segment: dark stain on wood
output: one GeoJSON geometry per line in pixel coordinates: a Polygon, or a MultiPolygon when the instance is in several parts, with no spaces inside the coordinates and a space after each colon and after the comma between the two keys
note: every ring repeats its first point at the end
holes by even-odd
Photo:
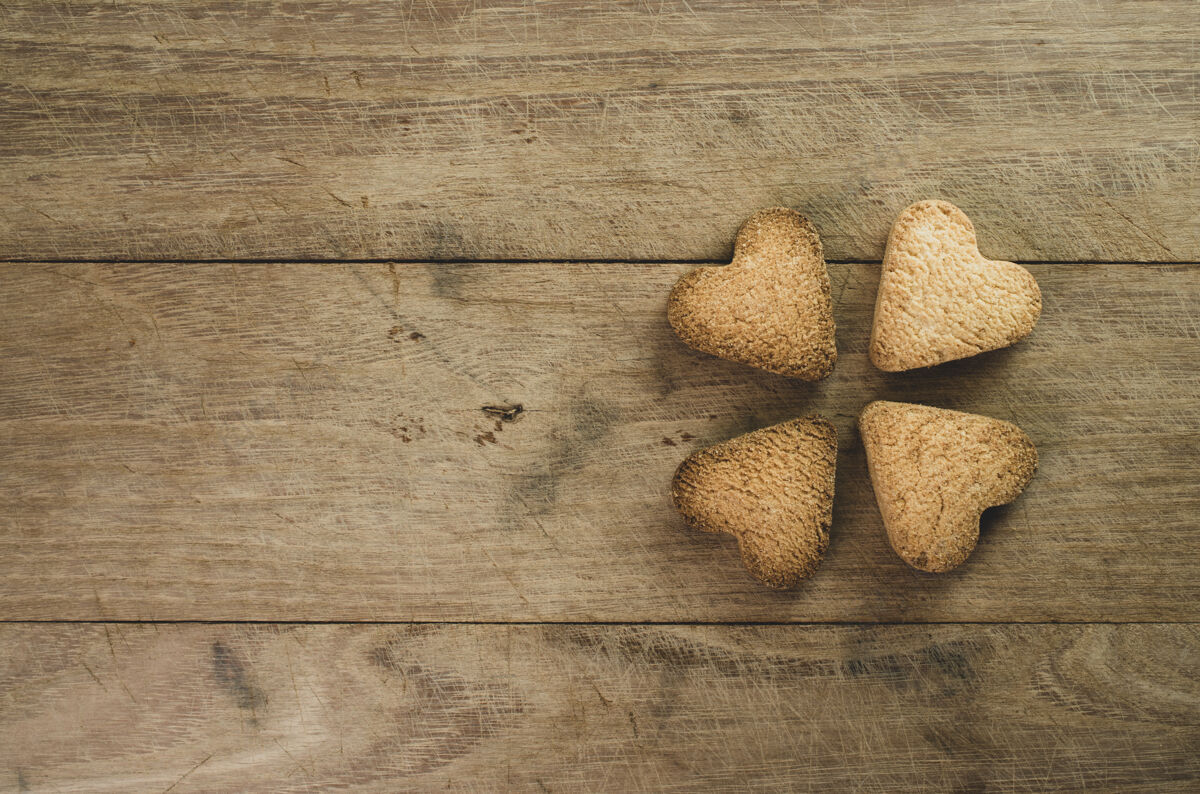
{"type": "Polygon", "coordinates": [[[972,659],[979,649],[968,642],[960,640],[928,645],[918,650],[901,654],[863,655],[853,656],[842,665],[843,674],[853,678],[870,678],[882,681],[898,689],[917,689],[944,697],[956,694],[974,683],[977,677],[972,659]]]}
{"type": "Polygon", "coordinates": [[[621,412],[602,398],[582,395],[569,404],[567,428],[551,430],[548,452],[540,468],[532,473],[520,476],[513,490],[514,517],[508,523],[522,524],[525,517],[541,515],[551,510],[557,502],[563,480],[577,470],[621,418],[621,412]]]}
{"type": "MultiPolygon", "coordinates": [[[[400,343],[400,338],[404,333],[405,329],[400,325],[394,325],[388,331],[388,336],[393,342],[400,343]]],[[[408,333],[407,338],[412,341],[417,342],[421,341],[427,338],[424,334],[416,331],[408,333]]]]}
{"type": "Polygon", "coordinates": [[[238,707],[251,713],[250,720],[252,724],[257,725],[259,711],[266,707],[268,698],[265,692],[253,683],[246,667],[233,650],[220,641],[215,641],[211,647],[211,656],[215,679],[234,699],[238,707]]]}
{"type": "Polygon", "coordinates": [[[434,293],[440,297],[451,299],[459,297],[462,282],[467,276],[467,269],[460,265],[450,263],[462,260],[471,246],[462,228],[454,221],[443,218],[438,218],[421,222],[416,228],[424,243],[434,254],[430,258],[437,260],[449,260],[434,276],[434,293]]]}
{"type": "Polygon", "coordinates": [[[422,653],[409,654],[404,651],[407,640],[438,631],[436,626],[406,628],[404,635],[372,648],[366,654],[371,664],[400,676],[399,683],[404,699],[403,704],[394,716],[395,724],[408,724],[418,719],[422,726],[420,733],[399,732],[390,739],[391,757],[400,759],[405,774],[420,774],[436,770],[473,751],[481,741],[503,733],[526,711],[527,705],[511,688],[491,683],[471,681],[450,671],[431,667],[418,662],[422,653]],[[427,736],[437,736],[437,742],[426,741],[427,736]]]}
{"type": "MultiPolygon", "coordinates": [[[[639,666],[647,665],[680,676],[698,668],[723,677],[775,675],[874,679],[904,691],[916,689],[943,696],[960,695],[962,691],[977,683],[978,676],[973,659],[980,649],[964,639],[935,643],[903,653],[869,654],[852,642],[849,659],[795,659],[784,656],[748,656],[720,647],[706,645],[667,630],[645,627],[632,627],[620,631],[601,634],[584,627],[559,633],[556,638],[595,653],[612,655],[639,666]]],[[[864,632],[856,637],[862,642],[871,637],[870,632],[864,632]]]]}
{"type": "MultiPolygon", "coordinates": [[[[686,443],[695,439],[695,436],[689,433],[682,431],[676,431],[680,442],[686,443]]],[[[664,446],[669,446],[674,447],[679,444],[669,436],[664,436],[660,443],[664,446]]]]}
{"type": "Polygon", "coordinates": [[[399,629],[397,636],[371,648],[367,654],[368,660],[374,665],[387,670],[398,671],[406,665],[404,649],[414,640],[437,633],[438,627],[431,624],[413,624],[399,629]]]}
{"type": "Polygon", "coordinates": [[[762,669],[767,660],[737,657],[663,630],[654,628],[632,627],[615,632],[600,633],[586,627],[573,627],[554,635],[555,639],[594,653],[615,657],[639,667],[649,666],[672,677],[680,677],[697,668],[703,668],[727,677],[736,677],[747,673],[751,668],[762,669]]]}
{"type": "MultiPolygon", "coordinates": [[[[689,383],[690,372],[695,371],[697,358],[705,355],[690,349],[676,336],[667,318],[665,299],[659,316],[655,317],[646,335],[638,341],[651,347],[648,352],[653,362],[653,371],[658,379],[656,391],[660,398],[670,397],[689,383]]],[[[722,360],[709,356],[705,356],[718,363],[722,360]]],[[[681,270],[680,275],[687,271],[681,270]]]]}

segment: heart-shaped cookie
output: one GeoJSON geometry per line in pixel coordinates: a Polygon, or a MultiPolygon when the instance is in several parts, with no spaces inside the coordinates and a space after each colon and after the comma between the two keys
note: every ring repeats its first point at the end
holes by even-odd
{"type": "Polygon", "coordinates": [[[743,562],[752,575],[764,584],[777,589],[793,587],[813,573],[820,564],[828,544],[833,500],[837,444],[835,427],[821,417],[808,417],[770,426],[693,453],[679,466],[672,484],[672,499],[690,527],[705,532],[725,532],[738,538],[743,562]]]}
{"type": "Polygon", "coordinates": [[[892,547],[911,567],[930,572],[945,572],[963,563],[977,544],[981,514],[986,508],[1011,502],[1023,491],[1035,473],[1038,461],[1036,449],[1027,435],[1011,423],[987,417],[914,404],[878,401],[866,405],[858,420],[874,493],[892,547]]]}
{"type": "Polygon", "coordinates": [[[922,201],[905,209],[893,225],[885,251],[869,349],[870,359],[880,369],[893,372],[931,366],[1010,345],[1031,333],[1041,311],[1041,295],[1034,277],[1025,269],[1011,262],[988,260],[979,252],[972,223],[960,209],[945,201],[922,201]]]}
{"type": "Polygon", "coordinates": [[[832,371],[836,358],[830,283],[819,236],[807,218],[788,208],[759,210],[738,231],[731,265],[697,268],[678,280],[668,299],[668,318],[677,335],[688,345],[704,352],[787,376],[813,381],[824,378],[832,371]]]}

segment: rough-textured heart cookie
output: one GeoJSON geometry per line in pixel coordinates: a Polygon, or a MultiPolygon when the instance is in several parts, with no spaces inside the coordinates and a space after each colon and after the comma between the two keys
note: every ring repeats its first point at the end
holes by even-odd
{"type": "Polygon", "coordinates": [[[674,503],[690,527],[701,531],[730,533],[738,539],[743,562],[753,576],[772,588],[791,588],[812,574],[820,564],[828,544],[833,502],[837,442],[835,428],[823,418],[813,416],[777,424],[695,452],[679,466],[671,486],[674,503]]]}
{"type": "Polygon", "coordinates": [[[879,401],[868,404],[858,419],[875,497],[892,547],[911,566],[929,572],[945,572],[963,563],[977,544],[980,516],[986,508],[1011,502],[1023,491],[1037,470],[1037,451],[1028,436],[1013,424],[992,418],[913,404],[879,401]]]}
{"type": "Polygon", "coordinates": [[[979,252],[972,223],[960,209],[945,201],[922,201],[905,209],[893,225],[885,251],[869,349],[871,361],[882,370],[894,372],[930,366],[1010,345],[1031,333],[1041,311],[1041,295],[1035,279],[1027,270],[1011,262],[988,260],[979,252]]]}
{"type": "Polygon", "coordinates": [[[731,265],[699,268],[681,277],[668,298],[668,319],[679,337],[688,345],[704,352],[787,376],[813,381],[826,377],[833,369],[836,357],[830,283],[819,236],[807,218],[790,209],[778,208],[757,211],[738,231],[731,265]]]}

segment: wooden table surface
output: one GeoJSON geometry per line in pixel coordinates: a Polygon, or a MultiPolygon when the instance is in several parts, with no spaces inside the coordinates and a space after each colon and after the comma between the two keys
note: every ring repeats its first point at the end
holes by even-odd
{"type": "Polygon", "coordinates": [[[1200,768],[1200,11],[1191,0],[973,3],[496,2],[4,0],[0,7],[0,472],[0,791],[470,790],[1197,791],[1200,768]],[[921,402],[1013,420],[1037,442],[1042,469],[1018,502],[986,513],[979,547],[962,569],[936,577],[908,569],[888,547],[868,481],[854,417],[878,397],[921,402]],[[882,374],[865,357],[880,258],[890,221],[907,203],[931,196],[955,201],[974,219],[985,255],[1024,262],[1043,288],[1045,311],[1032,337],[1014,347],[919,373],[882,374]],[[840,361],[829,380],[809,385],[687,350],[666,325],[665,298],[675,278],[697,264],[727,261],[736,226],[758,207],[795,206],[821,229],[833,284],[840,361]],[[776,421],[818,411],[840,432],[832,546],[817,576],[792,593],[767,592],[744,573],[730,539],[688,534],[668,503],[669,477],[689,451],[776,421]]]}

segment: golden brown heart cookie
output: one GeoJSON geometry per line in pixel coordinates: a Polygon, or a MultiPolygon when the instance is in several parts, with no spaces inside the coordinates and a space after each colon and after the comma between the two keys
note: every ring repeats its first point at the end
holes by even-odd
{"type": "Polygon", "coordinates": [[[788,376],[815,382],[831,373],[836,357],[830,283],[819,236],[806,217],[788,208],[758,210],[741,228],[736,237],[733,260],[728,266],[697,268],[678,280],[668,299],[668,318],[677,335],[687,344],[700,351],[788,376]]]}
{"type": "Polygon", "coordinates": [[[1031,333],[1041,311],[1041,295],[1034,277],[1015,263],[985,259],[979,251],[972,223],[960,209],[945,201],[922,201],[905,209],[893,225],[885,251],[869,349],[870,359],[880,369],[893,372],[931,366],[1010,345],[1031,333]]]}
{"type": "Polygon", "coordinates": [[[977,544],[981,514],[986,508],[1011,502],[1024,490],[1036,471],[1038,460],[1036,449],[1027,435],[1011,423],[987,417],[914,404],[878,401],[866,405],[858,420],[875,497],[892,547],[911,566],[929,572],[945,572],[963,563],[977,544]]]}
{"type": "Polygon", "coordinates": [[[817,416],[777,424],[695,452],[681,463],[672,482],[673,501],[689,526],[700,531],[729,533],[738,539],[743,562],[752,575],[767,586],[780,589],[793,587],[816,571],[828,545],[833,499],[837,444],[834,426],[817,416]]]}

